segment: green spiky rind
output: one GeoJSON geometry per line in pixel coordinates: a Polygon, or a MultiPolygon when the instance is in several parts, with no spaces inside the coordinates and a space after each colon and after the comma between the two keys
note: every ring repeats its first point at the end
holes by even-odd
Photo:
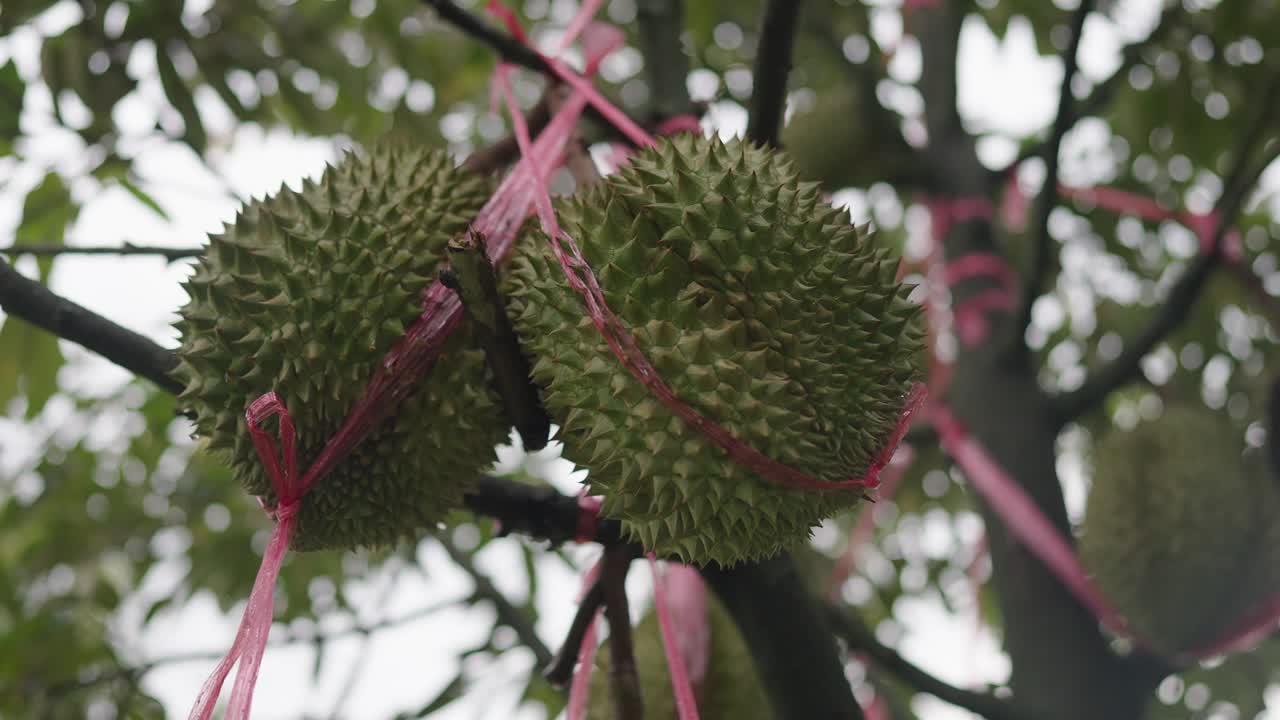
{"type": "MultiPolygon", "coordinates": [[[[750,653],[732,618],[713,594],[707,594],[710,647],[707,673],[702,683],[694,688],[700,717],[704,720],[771,720],[774,716],[755,670],[750,653]]],[[[676,720],[678,716],[659,626],[655,613],[649,612],[633,630],[633,648],[645,711],[644,717],[653,720],[676,720]]],[[[610,652],[607,642],[599,650],[591,684],[592,688],[587,720],[611,720],[614,716],[608,678],[610,652]]]]}
{"type": "Polygon", "coordinates": [[[1131,431],[1112,431],[1098,446],[1095,474],[1079,549],[1082,560],[1107,598],[1129,620],[1138,635],[1160,652],[1173,656],[1219,639],[1224,631],[1264,597],[1280,590],[1280,577],[1273,568],[1280,559],[1280,494],[1269,476],[1243,461],[1241,439],[1228,422],[1202,409],[1170,407],[1157,422],[1144,424],[1131,431]]]}
{"type": "MultiPolygon", "coordinates": [[[[759,451],[823,480],[838,480],[863,474],[894,428],[910,384],[917,378],[921,337],[917,307],[906,300],[909,289],[896,281],[897,260],[820,199],[817,184],[799,182],[786,156],[746,144],[685,136],[639,154],[627,168],[592,189],[560,204],[559,218],[597,274],[607,300],[679,397],[759,451]]],[[[565,445],[565,456],[588,468],[591,491],[605,495],[602,513],[621,520],[625,535],[657,553],[700,564],[713,561],[726,565],[772,555],[805,541],[813,525],[861,500],[861,491],[786,490],[737,465],[667,409],[617,361],[586,314],[582,299],[569,287],[544,235],[522,245],[505,280],[516,328],[536,360],[533,372],[565,445]]]]}
{"type": "MultiPolygon", "coordinates": [[[[247,491],[276,500],[245,426],[243,411],[260,394],[274,389],[285,402],[297,428],[299,471],[304,470],[347,416],[383,357],[421,312],[421,293],[433,279],[449,239],[466,228],[487,198],[487,181],[455,168],[447,153],[384,144],[364,154],[350,154],[316,181],[252,202],[211,243],[185,286],[191,300],[181,311],[178,377],[187,385],[179,400],[194,416],[197,433],[230,464],[247,491]]],[[[435,366],[410,397],[337,468],[313,486],[302,502],[292,547],[299,550],[389,545],[435,526],[494,459],[493,448],[508,435],[480,353],[472,350],[467,325],[463,322],[435,366]]]]}

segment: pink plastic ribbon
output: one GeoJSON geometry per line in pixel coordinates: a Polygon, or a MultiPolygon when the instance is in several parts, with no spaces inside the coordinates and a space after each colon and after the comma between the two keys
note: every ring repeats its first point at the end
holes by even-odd
{"type": "MultiPolygon", "coordinates": [[[[689,684],[696,688],[701,686],[706,677],[710,661],[711,637],[706,585],[698,571],[688,565],[668,563],[665,570],[663,586],[678,650],[688,674],[689,684]]],[[[655,598],[658,591],[655,585],[655,598]]]]}
{"type": "MultiPolygon", "coordinates": [[[[597,649],[597,635],[599,621],[602,613],[602,608],[597,608],[578,650],[577,662],[571,682],[569,699],[566,712],[567,720],[583,720],[586,716],[590,692],[590,683],[594,669],[594,660],[597,649]]],[[[596,562],[583,576],[578,599],[580,603],[599,576],[602,566],[602,559],[596,562]]]]}
{"type": "Polygon", "coordinates": [[[650,551],[647,556],[653,578],[655,610],[657,615],[679,720],[698,720],[699,716],[695,697],[687,668],[679,646],[679,641],[672,616],[667,604],[667,593],[663,576],[659,570],[654,554],[650,551]]]}
{"type": "Polygon", "coordinates": [[[279,501],[273,513],[277,521],[272,533],[232,647],[203,685],[189,718],[193,720],[209,720],[224,683],[235,663],[241,661],[225,718],[239,720],[248,717],[255,685],[270,629],[274,611],[274,587],[296,523],[296,513],[306,487],[297,481],[295,430],[287,409],[272,391],[252,402],[245,414],[252,440],[263,462],[279,501]],[[277,454],[275,444],[261,426],[263,420],[278,414],[283,458],[277,454]]]}

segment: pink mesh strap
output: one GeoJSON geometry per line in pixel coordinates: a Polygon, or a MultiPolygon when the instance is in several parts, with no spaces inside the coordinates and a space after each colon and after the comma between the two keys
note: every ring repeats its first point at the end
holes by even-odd
{"type": "MultiPolygon", "coordinates": [[[[597,632],[602,608],[598,608],[595,613],[578,649],[578,657],[571,683],[570,692],[566,714],[566,720],[585,720],[590,693],[590,683],[594,669],[594,660],[597,649],[597,632]]],[[[601,572],[602,559],[598,561],[584,574],[579,592],[580,602],[601,572]]]]}

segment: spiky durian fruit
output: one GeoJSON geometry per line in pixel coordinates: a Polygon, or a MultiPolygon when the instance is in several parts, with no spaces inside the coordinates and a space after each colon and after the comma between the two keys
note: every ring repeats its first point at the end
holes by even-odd
{"type": "Polygon", "coordinates": [[[1168,407],[1158,421],[1145,423],[1130,431],[1111,431],[1099,444],[1094,478],[1079,549],[1083,561],[1110,602],[1127,618],[1136,633],[1156,650],[1170,656],[1200,648],[1213,641],[1264,598],[1280,589],[1280,492],[1267,474],[1244,456],[1240,435],[1226,419],[1202,409],[1168,407]]]}
{"type": "MultiPolygon", "coordinates": [[[[713,594],[708,594],[707,599],[710,646],[705,678],[694,689],[700,718],[704,720],[771,720],[773,716],[770,704],[762,689],[749,651],[732,618],[713,594]]],[[[644,717],[650,720],[675,720],[678,716],[661,634],[656,615],[651,610],[633,631],[635,660],[644,704],[644,717]]],[[[592,679],[592,690],[588,720],[611,720],[614,716],[608,680],[609,650],[607,641],[600,649],[592,679]]]]}
{"type": "MultiPolygon", "coordinates": [[[[862,475],[888,440],[918,369],[918,309],[906,300],[909,289],[895,280],[897,261],[848,222],[847,215],[820,201],[816,184],[799,182],[786,157],[745,143],[682,136],[640,153],[626,169],[558,206],[560,222],[582,247],[607,300],[678,397],[762,453],[825,481],[862,475]]],[[[544,387],[546,405],[559,426],[566,457],[588,468],[590,490],[604,495],[603,515],[620,519],[625,533],[659,554],[693,563],[731,563],[770,555],[804,541],[813,525],[861,500],[862,491],[788,490],[739,466],[670,411],[612,355],[553,256],[547,238],[538,236],[523,246],[506,277],[506,289],[517,328],[536,361],[532,375],[544,387]]]]}
{"type": "MultiPolygon", "coordinates": [[[[361,396],[376,367],[421,312],[422,292],[433,279],[449,239],[466,228],[487,197],[486,181],[456,168],[447,153],[385,144],[362,154],[353,153],[297,192],[285,187],[274,196],[249,203],[221,234],[212,236],[206,253],[185,285],[191,301],[181,310],[178,376],[187,384],[180,402],[194,414],[197,434],[226,459],[249,492],[276,500],[243,421],[244,409],[261,394],[274,389],[288,407],[297,428],[299,472],[309,466],[361,396]]],[[[466,322],[452,336],[434,368],[392,417],[382,423],[346,460],[312,487],[302,502],[292,547],[301,550],[386,545],[424,532],[459,504],[463,493],[494,458],[493,449],[508,434],[481,353],[471,350],[466,322]]]]}

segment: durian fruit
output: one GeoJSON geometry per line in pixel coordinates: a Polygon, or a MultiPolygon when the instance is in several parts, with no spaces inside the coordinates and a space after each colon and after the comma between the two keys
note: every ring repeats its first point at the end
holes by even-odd
{"type": "MultiPolygon", "coordinates": [[[[225,458],[248,491],[274,504],[275,497],[242,417],[247,406],[260,395],[274,389],[285,403],[297,428],[299,473],[309,466],[363,393],[376,367],[421,312],[422,293],[434,278],[449,239],[465,229],[487,198],[487,181],[459,170],[445,152],[388,144],[348,155],[316,181],[249,203],[223,232],[215,236],[185,287],[191,299],[181,311],[178,377],[187,384],[179,402],[194,414],[197,435],[225,458]]],[[[292,547],[299,550],[384,546],[419,535],[439,522],[494,459],[494,446],[507,437],[507,427],[490,385],[483,356],[473,349],[465,320],[449,341],[435,366],[410,397],[331,473],[318,481],[303,499],[292,547]]]]}
{"type": "MultiPolygon", "coordinates": [[[[707,602],[710,643],[709,659],[705,679],[693,688],[701,720],[771,720],[773,716],[768,699],[762,688],[749,651],[732,618],[712,592],[707,594],[707,602]]],[[[657,615],[651,610],[633,630],[634,652],[646,720],[675,720],[678,716],[657,615]]],[[[588,720],[612,720],[614,716],[609,684],[610,651],[607,640],[598,651],[595,670],[592,676],[588,720]]]]}
{"type": "Polygon", "coordinates": [[[1280,492],[1265,470],[1244,454],[1240,434],[1227,419],[1204,410],[1171,405],[1156,422],[1147,422],[1130,431],[1113,430],[1100,441],[1079,551],[1082,561],[1107,599],[1126,617],[1136,634],[1158,652],[1172,657],[1216,641],[1264,598],[1280,590],[1280,492]]]}
{"type": "MultiPolygon", "coordinates": [[[[816,184],[799,182],[786,156],[747,144],[684,135],[639,153],[625,169],[558,205],[558,218],[597,275],[606,299],[677,396],[742,441],[773,458],[825,481],[861,476],[888,440],[918,369],[918,308],[906,300],[909,289],[895,280],[897,261],[848,222],[847,214],[821,202],[816,184]]],[[[537,235],[519,249],[505,280],[512,317],[526,348],[537,358],[533,369],[569,459],[589,469],[590,491],[604,495],[602,515],[620,519],[624,533],[658,554],[698,565],[713,561],[726,565],[771,555],[805,541],[812,525],[860,501],[863,491],[788,490],[745,469],[663,406],[613,355],[588,316],[583,300],[568,284],[545,236],[537,235]]]]}

